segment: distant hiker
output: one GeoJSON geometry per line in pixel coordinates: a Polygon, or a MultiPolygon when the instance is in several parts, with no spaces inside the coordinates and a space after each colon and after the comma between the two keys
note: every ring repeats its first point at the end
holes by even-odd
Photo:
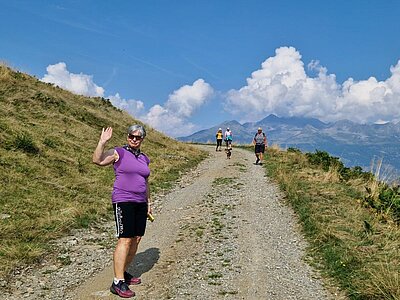
{"type": "Polygon", "coordinates": [[[259,127],[257,132],[255,135],[253,141],[254,146],[255,144],[255,150],[256,160],[255,164],[257,165],[260,161],[260,164],[262,164],[263,156],[264,151],[265,153],[265,149],[267,146],[267,139],[265,133],[263,132],[261,127],[259,127]]]}
{"type": "Polygon", "coordinates": [[[232,149],[232,142],[233,136],[232,132],[228,126],[224,134],[224,136],[226,144],[226,149],[232,149]]]}
{"type": "Polygon", "coordinates": [[[150,199],[148,181],[150,173],[149,165],[150,161],[148,157],[140,151],[140,146],[146,135],[144,127],[140,125],[133,125],[128,128],[127,141],[127,145],[105,151],[105,146],[112,136],[112,127],[103,128],[98,144],[93,154],[93,163],[101,166],[105,166],[113,164],[115,178],[112,196],[112,202],[116,226],[116,235],[118,239],[113,258],[114,274],[114,279],[110,289],[112,293],[125,298],[133,297],[135,294],[128,286],[132,284],[140,284],[142,279],[134,277],[126,271],[128,266],[133,261],[140,241],[145,232],[147,215],[151,213],[150,199]]]}
{"type": "Polygon", "coordinates": [[[217,143],[216,150],[217,151],[222,151],[222,143],[223,137],[222,128],[219,128],[216,134],[216,139],[217,143]],[[219,147],[219,150],[218,149],[219,147]]]}

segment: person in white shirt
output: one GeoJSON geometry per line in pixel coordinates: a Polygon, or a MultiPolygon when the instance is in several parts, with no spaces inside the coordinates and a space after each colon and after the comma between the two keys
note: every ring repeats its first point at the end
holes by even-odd
{"type": "Polygon", "coordinates": [[[224,138],[226,143],[226,149],[232,149],[232,141],[233,137],[232,132],[229,127],[228,127],[225,132],[224,134],[224,138]]]}

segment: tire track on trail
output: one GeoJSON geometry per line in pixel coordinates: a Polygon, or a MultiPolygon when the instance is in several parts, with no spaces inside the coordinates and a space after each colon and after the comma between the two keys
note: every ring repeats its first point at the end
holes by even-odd
{"type": "MultiPolygon", "coordinates": [[[[294,214],[282,201],[283,196],[275,184],[266,177],[264,168],[253,164],[254,154],[245,150],[233,149],[232,159],[226,159],[224,152],[215,152],[215,147],[205,146],[197,146],[209,151],[210,155],[192,174],[183,179],[181,186],[163,197],[156,207],[156,222],[148,224],[148,229],[139,247],[137,258],[130,268],[131,272],[142,277],[142,285],[130,287],[137,293],[135,299],[305,299],[334,299],[324,288],[317,275],[303,260],[305,243],[298,230],[294,214]]],[[[111,266],[66,295],[66,299],[119,299],[108,291],[113,275],[111,266]]]]}

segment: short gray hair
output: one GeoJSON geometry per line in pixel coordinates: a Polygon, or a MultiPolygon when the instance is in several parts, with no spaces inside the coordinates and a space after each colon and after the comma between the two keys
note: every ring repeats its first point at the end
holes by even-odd
{"type": "Polygon", "coordinates": [[[128,129],[128,134],[130,134],[132,132],[139,131],[141,136],[142,136],[143,139],[146,135],[146,131],[145,129],[142,125],[134,124],[136,125],[131,125],[128,129]]]}

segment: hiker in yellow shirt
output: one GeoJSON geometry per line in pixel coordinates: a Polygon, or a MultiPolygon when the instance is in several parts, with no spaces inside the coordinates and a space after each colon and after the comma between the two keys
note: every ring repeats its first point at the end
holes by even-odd
{"type": "Polygon", "coordinates": [[[219,128],[216,134],[216,138],[217,142],[216,151],[223,151],[222,150],[222,143],[223,137],[222,128],[219,128]],[[219,150],[218,149],[219,147],[219,150]]]}

